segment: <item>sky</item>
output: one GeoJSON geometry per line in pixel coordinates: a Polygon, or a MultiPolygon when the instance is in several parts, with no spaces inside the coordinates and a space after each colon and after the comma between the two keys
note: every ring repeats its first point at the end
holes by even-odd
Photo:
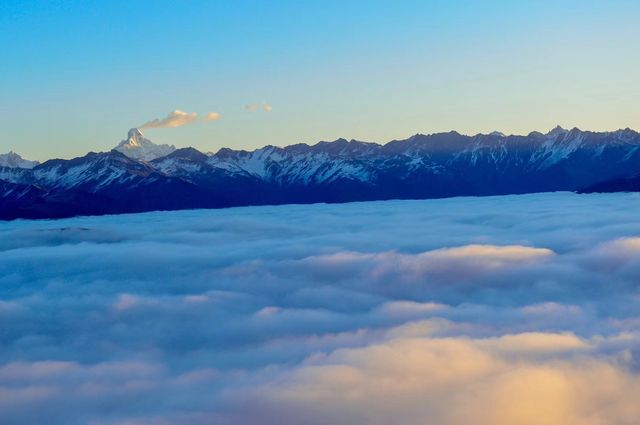
{"type": "Polygon", "coordinates": [[[110,149],[126,136],[127,129],[155,122],[143,131],[152,141],[216,152],[221,147],[244,149],[343,138],[383,142],[416,134],[455,130],[468,134],[497,131],[515,135],[547,130],[557,125],[598,131],[640,127],[636,104],[640,98],[639,3],[633,0],[486,1],[452,0],[273,2],[243,1],[31,1],[14,0],[0,2],[0,152],[14,150],[31,159],[67,158],[110,149]],[[175,111],[192,119],[162,122],[175,111]]]}
{"type": "Polygon", "coordinates": [[[298,425],[379,425],[396,424],[419,425],[636,425],[640,416],[640,266],[640,193],[586,195],[550,193],[530,195],[364,203],[274,206],[150,213],[57,220],[18,220],[0,224],[0,424],[101,425],[298,425]]]}

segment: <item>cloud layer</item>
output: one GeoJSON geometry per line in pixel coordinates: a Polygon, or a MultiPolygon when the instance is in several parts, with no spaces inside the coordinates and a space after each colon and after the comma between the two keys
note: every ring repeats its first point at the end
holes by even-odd
{"type": "Polygon", "coordinates": [[[636,400],[640,387],[640,243],[639,196],[632,194],[594,195],[542,194],[502,197],[205,210],[46,221],[0,222],[0,423],[103,424],[299,424],[340,424],[545,425],[635,425],[640,413],[636,400]]]}

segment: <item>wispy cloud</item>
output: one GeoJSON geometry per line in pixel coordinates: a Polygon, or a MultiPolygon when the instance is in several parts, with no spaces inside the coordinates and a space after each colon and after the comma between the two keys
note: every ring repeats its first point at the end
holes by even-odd
{"type": "Polygon", "coordinates": [[[262,110],[266,112],[271,112],[273,109],[272,105],[266,102],[262,102],[264,103],[256,103],[246,104],[244,108],[246,112],[247,111],[250,112],[254,112],[260,110],[262,110]]]}
{"type": "Polygon", "coordinates": [[[194,122],[197,118],[197,113],[194,112],[190,113],[183,111],[179,110],[175,110],[167,115],[165,118],[161,119],[156,118],[141,125],[137,127],[141,129],[156,128],[171,128],[180,127],[194,122]]]}

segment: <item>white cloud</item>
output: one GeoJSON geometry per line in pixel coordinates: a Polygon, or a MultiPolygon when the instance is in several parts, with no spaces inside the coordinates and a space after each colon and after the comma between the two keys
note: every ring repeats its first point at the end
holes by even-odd
{"type": "Polygon", "coordinates": [[[137,127],[141,129],[150,128],[173,128],[183,126],[194,122],[197,118],[197,112],[190,113],[179,110],[175,110],[167,115],[165,118],[161,119],[156,118],[141,125],[137,127]]]}
{"type": "Polygon", "coordinates": [[[221,119],[221,114],[218,112],[210,112],[206,114],[205,119],[207,121],[217,121],[221,119]]]}
{"type": "Polygon", "coordinates": [[[603,195],[543,194],[523,196],[248,208],[170,212],[43,221],[0,222],[0,423],[103,424],[139,423],[166,424],[288,424],[307,423],[483,425],[578,424],[634,425],[640,413],[635,399],[640,387],[640,314],[639,305],[640,257],[635,235],[640,235],[640,223],[633,212],[640,208],[640,197],[630,194],[603,195]]]}

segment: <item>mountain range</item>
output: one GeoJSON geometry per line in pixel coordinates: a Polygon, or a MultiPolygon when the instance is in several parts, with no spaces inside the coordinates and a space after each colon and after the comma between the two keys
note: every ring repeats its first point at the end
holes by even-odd
{"type": "Polygon", "coordinates": [[[193,148],[178,149],[170,145],[157,145],[146,139],[139,129],[131,129],[125,139],[109,152],[93,153],[69,160],[53,159],[41,164],[23,159],[14,152],[0,156],[0,219],[31,218],[50,218],[149,211],[293,203],[340,202],[395,199],[419,199],[458,196],[480,196],[555,191],[635,191],[640,189],[640,133],[630,129],[607,132],[593,132],[557,127],[547,133],[533,132],[525,136],[507,135],[498,132],[468,136],[453,132],[426,135],[417,134],[407,139],[380,144],[341,139],[309,145],[297,144],[284,147],[268,146],[251,151],[223,148],[214,154],[205,154],[193,148]]]}

